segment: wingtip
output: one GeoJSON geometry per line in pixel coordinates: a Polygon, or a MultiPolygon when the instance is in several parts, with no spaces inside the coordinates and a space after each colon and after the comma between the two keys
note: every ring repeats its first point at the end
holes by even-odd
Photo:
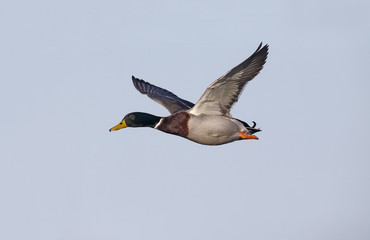
{"type": "Polygon", "coordinates": [[[135,86],[135,87],[139,87],[137,85],[142,83],[146,83],[144,80],[137,78],[132,75],[132,81],[135,86]]]}
{"type": "Polygon", "coordinates": [[[266,49],[267,53],[269,49],[269,45],[267,44],[265,44],[262,49],[266,49]]]}
{"type": "Polygon", "coordinates": [[[132,81],[135,86],[135,87],[139,87],[136,85],[146,83],[144,80],[137,78],[133,76],[132,77],[132,81]]]}
{"type": "Polygon", "coordinates": [[[254,52],[256,52],[260,51],[264,49],[268,50],[269,49],[269,45],[267,44],[265,44],[262,48],[263,42],[260,42],[260,43],[256,51],[254,52]]]}
{"type": "Polygon", "coordinates": [[[260,49],[263,43],[262,41],[261,41],[257,49],[257,51],[260,49]]]}
{"type": "Polygon", "coordinates": [[[134,86],[138,91],[139,89],[139,92],[141,92],[139,86],[138,85],[140,81],[140,80],[132,75],[132,82],[134,86]]]}
{"type": "Polygon", "coordinates": [[[269,46],[270,45],[266,44],[262,47],[263,42],[261,42],[254,54],[257,55],[265,55],[266,59],[267,57],[267,56],[269,53],[269,46]]]}

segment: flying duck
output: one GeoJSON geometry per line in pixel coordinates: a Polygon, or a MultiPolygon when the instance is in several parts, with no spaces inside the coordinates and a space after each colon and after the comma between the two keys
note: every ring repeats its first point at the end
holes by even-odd
{"type": "Polygon", "coordinates": [[[235,118],[230,115],[230,110],[239,97],[246,84],[256,76],[261,70],[266,61],[268,53],[268,45],[262,46],[262,42],[253,54],[247,59],[213,82],[205,91],[196,104],[190,102],[181,98],[169,91],[132,76],[132,80],[134,85],[137,90],[163,106],[172,114],[166,117],[161,117],[146,113],[140,112],[133,112],[126,115],[121,122],[108,131],[115,131],[127,127],[149,127],[157,129],[166,133],[177,135],[198,143],[206,145],[219,145],[229,143],[237,140],[254,139],[259,139],[253,134],[262,130],[255,128],[256,122],[251,126],[245,122],[235,118]]]}

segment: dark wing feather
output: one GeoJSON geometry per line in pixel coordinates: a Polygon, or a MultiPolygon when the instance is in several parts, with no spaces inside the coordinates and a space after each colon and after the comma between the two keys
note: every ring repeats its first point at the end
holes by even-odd
{"type": "Polygon", "coordinates": [[[146,95],[153,100],[158,103],[165,107],[171,114],[178,112],[187,110],[194,106],[194,104],[186,100],[180,98],[171,92],[167,90],[161,88],[144,81],[144,80],[139,79],[132,76],[132,80],[135,87],[139,92],[146,95]]]}

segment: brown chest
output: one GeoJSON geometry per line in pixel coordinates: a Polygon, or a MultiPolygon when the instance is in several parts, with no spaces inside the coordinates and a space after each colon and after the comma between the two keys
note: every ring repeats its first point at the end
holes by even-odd
{"type": "Polygon", "coordinates": [[[190,115],[186,112],[181,112],[170,116],[162,118],[160,124],[156,127],[157,129],[167,133],[178,135],[184,137],[188,135],[189,131],[188,126],[188,122],[190,118],[190,115]]]}

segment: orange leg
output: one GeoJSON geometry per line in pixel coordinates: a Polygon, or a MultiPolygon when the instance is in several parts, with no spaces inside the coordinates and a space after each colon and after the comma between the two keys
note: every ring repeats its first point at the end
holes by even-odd
{"type": "Polygon", "coordinates": [[[249,135],[243,132],[239,131],[240,135],[241,138],[244,139],[254,139],[258,140],[259,138],[253,135],[249,135]]]}

